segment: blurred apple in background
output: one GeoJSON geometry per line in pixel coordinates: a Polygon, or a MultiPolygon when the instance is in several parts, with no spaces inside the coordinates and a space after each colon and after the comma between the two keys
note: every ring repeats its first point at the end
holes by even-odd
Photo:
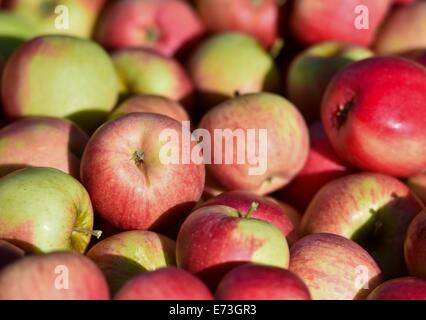
{"type": "Polygon", "coordinates": [[[173,267],[166,267],[153,271],[144,273],[128,281],[118,293],[114,297],[115,300],[212,300],[213,297],[209,290],[203,282],[191,274],[181,269],[173,267]]]}
{"type": "Polygon", "coordinates": [[[302,52],[295,58],[291,64],[287,74],[287,93],[289,98],[298,108],[308,122],[320,121],[320,109],[323,96],[330,81],[335,74],[345,66],[356,61],[371,57],[374,54],[369,50],[365,48],[344,43],[336,42],[324,42],[311,47],[302,52]]]}
{"type": "Polygon", "coordinates": [[[93,225],[93,212],[89,195],[82,185],[75,179],[59,170],[50,168],[28,168],[16,171],[0,179],[0,238],[9,241],[27,251],[40,252],[49,252],[61,250],[74,250],[81,253],[85,251],[92,234],[97,235],[92,229],[93,225]]]}
{"type": "Polygon", "coordinates": [[[413,220],[408,229],[404,247],[405,256],[405,260],[409,271],[411,275],[422,278],[422,279],[426,280],[426,213],[422,212],[413,220]]]}
{"type": "Polygon", "coordinates": [[[426,205],[426,173],[424,173],[408,178],[406,182],[409,187],[413,192],[414,194],[420,198],[424,205],[426,205]]]}
{"type": "Polygon", "coordinates": [[[426,281],[413,277],[407,277],[403,278],[399,278],[391,280],[385,282],[379,286],[368,296],[368,300],[426,300],[426,281]]]}
{"type": "Polygon", "coordinates": [[[106,52],[96,43],[86,40],[65,36],[42,36],[25,43],[15,51],[5,67],[2,82],[2,97],[6,116],[12,120],[28,116],[46,116],[65,117],[74,121],[84,129],[90,132],[97,128],[105,119],[116,103],[118,92],[118,80],[112,63],[106,52]]]}
{"type": "Polygon", "coordinates": [[[0,12],[0,58],[4,63],[9,56],[13,53],[15,49],[24,42],[33,36],[33,32],[29,24],[23,18],[13,14],[4,12],[0,12]]]}
{"type": "Polygon", "coordinates": [[[216,299],[221,300],[311,300],[309,290],[300,278],[291,272],[284,269],[275,267],[251,264],[247,264],[236,268],[227,273],[219,284],[215,294],[216,299]]]}
{"type": "Polygon", "coordinates": [[[0,300],[109,300],[109,295],[108,288],[105,280],[101,272],[92,261],[83,255],[74,253],[57,252],[39,256],[34,255],[23,258],[18,261],[7,266],[0,272],[0,300]]]}
{"type": "Polygon", "coordinates": [[[23,257],[25,253],[23,250],[9,242],[2,240],[0,240],[0,270],[5,267],[5,266],[18,260],[23,257]]]}
{"type": "Polygon", "coordinates": [[[381,283],[381,272],[374,260],[367,252],[354,242],[340,236],[332,234],[315,234],[304,237],[293,245],[290,251],[291,258],[290,263],[289,270],[294,273],[302,279],[309,289],[313,300],[343,300],[364,299],[377,285],[381,283]]]}
{"type": "Polygon", "coordinates": [[[244,190],[263,195],[276,191],[290,182],[304,166],[308,155],[309,145],[308,130],[303,118],[297,109],[289,102],[280,96],[268,93],[257,93],[239,96],[224,102],[210,110],[203,118],[199,127],[207,130],[213,138],[215,146],[225,144],[222,153],[219,157],[213,151],[206,167],[208,176],[206,190],[207,194],[216,195],[223,191],[230,190],[244,190]],[[223,139],[219,134],[220,141],[215,133],[218,129],[235,131],[242,130],[245,135],[244,141],[234,136],[230,139],[223,139]],[[239,155],[245,157],[244,161],[238,160],[237,150],[241,150],[242,145],[246,147],[244,154],[239,155]],[[249,144],[249,129],[256,130],[252,140],[249,144]],[[248,156],[253,153],[258,158],[256,163],[248,156]],[[231,162],[227,154],[228,150],[233,150],[231,162]],[[266,130],[264,138],[261,133],[261,129],[266,130]]]}
{"type": "Polygon", "coordinates": [[[146,231],[127,231],[112,236],[101,241],[91,248],[86,255],[93,260],[103,272],[106,278],[112,293],[116,293],[123,285],[127,281],[140,273],[154,270],[171,265],[175,265],[175,243],[170,239],[157,233],[146,231]]]}
{"type": "Polygon", "coordinates": [[[0,130],[0,176],[3,176],[15,170],[27,167],[50,167],[58,169],[79,179],[80,165],[80,159],[82,155],[89,138],[87,134],[77,126],[70,121],[64,119],[44,117],[35,117],[20,120],[13,123],[0,130]]]}

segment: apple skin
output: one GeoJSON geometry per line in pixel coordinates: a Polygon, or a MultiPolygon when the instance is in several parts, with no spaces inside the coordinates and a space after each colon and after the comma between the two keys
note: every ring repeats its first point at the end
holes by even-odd
{"type": "Polygon", "coordinates": [[[391,0],[330,0],[326,1],[306,0],[296,0],[294,6],[290,20],[291,28],[295,37],[301,42],[308,45],[328,41],[338,41],[350,43],[363,46],[369,46],[373,41],[377,30],[386,15],[391,4],[391,0]],[[367,29],[357,30],[354,25],[355,19],[358,16],[355,12],[356,7],[360,5],[368,7],[369,11],[369,26],[367,29]]]}
{"type": "Polygon", "coordinates": [[[129,231],[120,233],[105,239],[98,243],[90,249],[87,255],[101,269],[105,276],[111,291],[114,294],[131,278],[143,272],[151,271],[171,265],[175,265],[175,243],[168,238],[153,232],[136,230],[138,231],[129,231]]]}
{"type": "Polygon", "coordinates": [[[247,264],[236,268],[226,274],[219,284],[215,294],[216,299],[221,300],[311,300],[309,290],[300,278],[291,272],[281,268],[251,264],[247,264]]]}
{"type": "Polygon", "coordinates": [[[198,92],[200,100],[204,108],[208,109],[225,100],[235,96],[235,93],[244,94],[264,91],[271,92],[279,92],[281,87],[281,80],[273,59],[256,40],[249,36],[241,33],[233,32],[229,32],[213,36],[204,42],[199,47],[190,58],[188,66],[190,75],[198,92]]]}
{"type": "Polygon", "coordinates": [[[14,172],[0,179],[0,238],[8,241],[27,251],[38,253],[43,253],[62,250],[73,250],[83,254],[90,240],[93,224],[93,212],[91,202],[88,194],[84,187],[75,179],[59,170],[51,168],[26,168],[14,172]]]}
{"type": "Polygon", "coordinates": [[[34,31],[37,35],[48,34],[55,34],[68,35],[85,38],[90,38],[94,28],[96,20],[100,12],[107,0],[62,0],[58,1],[44,0],[4,0],[1,4],[2,8],[22,17],[31,24],[34,31]],[[55,10],[60,5],[67,6],[69,15],[69,28],[65,29],[59,29],[55,27],[57,19],[64,12],[56,13],[55,10]]]}
{"type": "MultiPolygon", "coordinates": [[[[258,130],[267,129],[267,166],[265,174],[250,175],[248,170],[251,164],[238,164],[235,158],[232,164],[225,164],[225,155],[222,155],[222,164],[214,164],[214,159],[206,166],[208,178],[207,185],[209,194],[216,195],[224,191],[241,190],[253,192],[260,195],[264,195],[280,189],[291,181],[303,167],[308,156],[309,144],[308,130],[305,122],[299,111],[287,100],[277,95],[268,93],[254,93],[239,96],[224,102],[209,111],[202,119],[199,127],[208,130],[213,138],[215,129],[228,129],[233,130],[242,129],[246,131],[250,129],[258,129],[256,135],[260,136],[258,130]]],[[[260,138],[256,137],[256,146],[259,146],[260,138]]],[[[234,150],[237,150],[237,142],[234,138],[234,150]]]]}
{"type": "Polygon", "coordinates": [[[402,278],[394,279],[383,283],[374,290],[370,294],[367,299],[370,300],[426,300],[426,281],[413,277],[406,277],[402,278]]]}
{"type": "Polygon", "coordinates": [[[426,69],[414,62],[399,57],[376,57],[351,64],[334,77],[326,92],[322,105],[322,119],[326,133],[338,155],[349,163],[365,171],[378,172],[399,177],[406,177],[414,175],[426,169],[426,132],[423,127],[426,116],[426,69]],[[382,77],[385,71],[387,77],[382,77]]]}
{"type": "Polygon", "coordinates": [[[109,48],[114,49],[134,47],[140,47],[149,48],[167,56],[172,56],[187,44],[192,42],[199,38],[204,32],[204,27],[199,18],[187,2],[179,0],[125,0],[113,3],[108,7],[102,16],[97,27],[96,38],[100,43],[109,48]]]}
{"type": "Polygon", "coordinates": [[[413,193],[422,201],[425,206],[426,204],[426,173],[423,173],[418,175],[411,177],[407,179],[406,183],[413,193]]]}
{"type": "Polygon", "coordinates": [[[163,96],[181,103],[187,105],[191,103],[193,92],[193,85],[189,77],[184,69],[175,59],[167,57],[146,49],[123,49],[115,52],[112,56],[112,58],[121,82],[121,94],[146,94],[163,96]]]}
{"type": "Polygon", "coordinates": [[[198,208],[209,206],[220,205],[230,207],[240,212],[247,212],[253,203],[257,203],[258,205],[257,209],[251,214],[251,218],[265,221],[275,225],[282,233],[286,238],[289,244],[290,245],[299,239],[298,229],[301,218],[300,213],[290,206],[284,203],[278,203],[275,199],[268,197],[263,197],[249,192],[241,191],[231,191],[229,192],[225,192],[201,204],[198,208]]]}
{"type": "Polygon", "coordinates": [[[25,254],[23,250],[9,242],[2,240],[0,240],[0,270],[5,267],[5,266],[18,260],[22,258],[25,254]]]}
{"type": "MultiPolygon", "coordinates": [[[[160,228],[170,224],[176,225],[176,220],[189,212],[201,197],[203,191],[205,176],[204,164],[197,164],[193,162],[186,164],[164,164],[161,160],[161,151],[165,144],[159,139],[163,130],[172,130],[179,135],[179,144],[182,145],[182,125],[175,120],[162,115],[147,113],[132,113],[109,122],[99,128],[91,138],[84,152],[81,164],[81,178],[91,197],[93,204],[99,215],[116,227],[123,230],[138,229],[160,228]]],[[[191,147],[196,149],[195,142],[191,142],[191,147]]]]}
{"type": "Polygon", "coordinates": [[[114,300],[212,300],[213,296],[204,283],[194,276],[184,270],[173,267],[165,267],[154,271],[144,273],[129,280],[115,296],[114,300]]]}
{"type": "Polygon", "coordinates": [[[225,273],[234,267],[247,262],[253,262],[285,268],[289,265],[289,251],[287,241],[278,228],[274,225],[264,221],[250,218],[250,212],[245,216],[233,208],[225,206],[208,206],[194,211],[184,222],[177,237],[176,248],[177,265],[200,277],[210,288],[214,288],[225,273]]]}
{"type": "Polygon", "coordinates": [[[185,121],[189,121],[189,117],[184,107],[177,102],[165,97],[152,95],[139,95],[131,97],[120,104],[109,117],[110,120],[115,119],[126,114],[137,112],[155,113],[164,115],[176,120],[180,122],[185,121]]]}
{"type": "Polygon", "coordinates": [[[50,167],[58,169],[79,179],[80,163],[80,159],[82,155],[89,138],[87,134],[77,126],[70,121],[64,119],[44,117],[35,117],[33,118],[28,118],[17,121],[5,127],[0,130],[0,176],[3,176],[15,170],[27,167],[50,167]]]}
{"type": "Polygon", "coordinates": [[[313,300],[345,300],[364,299],[377,285],[381,283],[381,271],[373,259],[367,252],[354,242],[340,236],[332,234],[314,234],[303,238],[293,245],[290,251],[291,258],[290,263],[289,270],[299,276],[309,288],[313,300]]]}
{"type": "Polygon", "coordinates": [[[35,38],[25,43],[16,50],[5,66],[2,82],[2,92],[4,111],[7,117],[12,120],[30,116],[44,116],[65,117],[74,121],[84,129],[90,132],[103,122],[115,104],[118,96],[118,80],[112,63],[106,52],[97,44],[88,40],[81,39],[65,36],[56,36],[48,35],[35,38]]]}
{"type": "Polygon", "coordinates": [[[407,267],[411,275],[421,278],[426,280],[426,214],[424,211],[413,220],[408,229],[405,241],[404,248],[405,259],[407,267]]]}
{"type": "Polygon", "coordinates": [[[236,31],[248,34],[255,38],[267,48],[271,48],[277,39],[278,35],[279,13],[279,6],[277,0],[264,0],[260,1],[246,0],[236,0],[232,1],[224,0],[196,0],[195,4],[199,14],[207,29],[212,32],[219,33],[229,31],[236,31]]]}
{"type": "Polygon", "coordinates": [[[289,98],[301,111],[308,123],[314,122],[320,120],[320,107],[323,96],[330,81],[337,72],[350,63],[371,57],[374,54],[369,50],[365,48],[344,43],[334,42],[325,42],[313,46],[300,53],[292,62],[288,71],[287,78],[287,93],[289,98]]]}
{"type": "Polygon", "coordinates": [[[426,27],[424,23],[426,19],[426,3],[423,1],[418,1],[408,5],[401,6],[395,9],[386,20],[379,33],[378,34],[374,48],[377,53],[382,55],[393,54],[416,49],[424,49],[426,46],[426,36],[424,35],[426,31],[426,27]]]}
{"type": "Polygon", "coordinates": [[[349,166],[338,157],[330,143],[328,138],[321,123],[316,123],[310,126],[310,141],[311,143],[308,158],[303,169],[299,173],[289,184],[277,193],[277,197],[289,203],[302,212],[304,212],[315,195],[325,184],[336,179],[352,173],[355,170],[349,166]]]}
{"type": "Polygon", "coordinates": [[[403,253],[404,242],[410,222],[422,211],[422,206],[412,194],[407,186],[395,178],[375,173],[358,173],[337,179],[325,185],[315,196],[303,216],[300,230],[302,235],[317,233],[330,233],[339,235],[355,241],[366,249],[376,261],[382,270],[385,279],[394,278],[405,274],[406,270],[403,253]]]}
{"type": "Polygon", "coordinates": [[[18,16],[7,12],[0,12],[0,38],[1,36],[0,45],[0,59],[5,60],[10,56],[17,47],[34,35],[29,24],[25,20],[18,16]]]}
{"type": "Polygon", "coordinates": [[[101,272],[92,261],[83,255],[69,252],[56,252],[51,254],[29,256],[7,266],[0,272],[0,300],[109,300],[109,295],[108,288],[105,280],[101,272]],[[68,288],[59,287],[59,289],[55,288],[55,284],[66,285],[65,279],[68,275],[68,288]]]}

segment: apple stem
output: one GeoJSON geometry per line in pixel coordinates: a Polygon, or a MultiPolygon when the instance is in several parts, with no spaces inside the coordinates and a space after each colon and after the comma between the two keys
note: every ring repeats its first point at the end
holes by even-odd
{"type": "Polygon", "coordinates": [[[257,209],[259,205],[260,204],[256,202],[252,202],[250,207],[244,217],[245,218],[250,218],[250,217],[257,209]]]}
{"type": "Polygon", "coordinates": [[[274,43],[271,49],[270,50],[270,54],[273,58],[277,58],[281,52],[284,47],[284,41],[282,38],[278,38],[274,43]]]}
{"type": "Polygon", "coordinates": [[[73,229],[74,232],[77,232],[93,236],[97,238],[98,240],[101,237],[102,233],[102,231],[100,230],[93,230],[85,228],[75,227],[73,229]]]}

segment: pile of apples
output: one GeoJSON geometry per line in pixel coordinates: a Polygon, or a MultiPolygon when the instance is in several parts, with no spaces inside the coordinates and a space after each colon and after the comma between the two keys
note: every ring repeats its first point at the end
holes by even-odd
{"type": "MultiPolygon", "coordinates": [[[[426,299],[426,0],[56,0],[4,0],[0,2],[1,129],[0,138],[0,299],[103,299],[176,300],[233,299],[237,300],[426,299]],[[197,162],[165,163],[159,159],[164,145],[161,135],[171,129],[184,142],[184,122],[191,121],[191,130],[199,129],[212,134],[217,130],[267,130],[267,145],[258,147],[267,164],[263,174],[249,175],[249,162],[197,162]]],[[[189,139],[192,150],[201,152],[198,139],[189,139]]]]}

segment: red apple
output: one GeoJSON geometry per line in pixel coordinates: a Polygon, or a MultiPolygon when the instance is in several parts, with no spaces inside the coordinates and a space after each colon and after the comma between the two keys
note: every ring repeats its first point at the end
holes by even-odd
{"type": "Polygon", "coordinates": [[[408,229],[404,246],[405,258],[406,264],[409,271],[411,275],[422,278],[422,279],[426,280],[426,213],[422,212],[413,220],[408,229]]]}
{"type": "Polygon", "coordinates": [[[326,132],[334,148],[340,157],[355,166],[365,170],[379,172],[400,177],[407,177],[423,171],[426,167],[426,132],[424,128],[424,120],[426,116],[426,69],[414,62],[396,57],[378,57],[364,60],[350,65],[341,71],[332,81],[324,97],[322,108],[322,118],[326,132]]]}
{"type": "Polygon", "coordinates": [[[106,282],[101,272],[91,260],[82,255],[75,253],[69,253],[57,252],[39,256],[29,256],[7,266],[0,272],[0,300],[105,300],[109,299],[109,294],[106,282]]]}
{"type": "Polygon", "coordinates": [[[102,16],[99,23],[96,34],[96,38],[100,43],[109,48],[141,47],[150,48],[167,56],[172,56],[185,45],[200,37],[203,32],[203,25],[191,7],[185,1],[177,0],[124,0],[111,3],[102,16]]]}
{"type": "Polygon", "coordinates": [[[260,265],[248,264],[236,268],[227,273],[219,284],[215,295],[216,299],[223,300],[310,300],[311,298],[308,288],[298,276],[287,270],[280,268],[260,265]]]}
{"type": "Polygon", "coordinates": [[[184,270],[173,267],[168,267],[144,273],[128,281],[119,292],[115,295],[114,299],[119,300],[212,300],[213,297],[208,288],[197,278],[184,270]]]}
{"type": "Polygon", "coordinates": [[[176,245],[177,265],[201,277],[211,288],[215,287],[222,276],[233,267],[248,262],[253,262],[285,268],[288,266],[289,258],[287,241],[278,228],[273,224],[260,220],[252,218],[251,215],[256,208],[256,203],[247,212],[241,213],[231,207],[223,206],[209,206],[196,210],[185,220],[178,234],[176,245]]]}
{"type": "MultiPolygon", "coordinates": [[[[132,113],[109,122],[97,130],[90,140],[83,155],[81,167],[81,178],[91,197],[94,206],[101,216],[120,229],[145,229],[167,225],[175,223],[176,219],[189,212],[200,198],[203,191],[205,171],[203,164],[197,164],[191,161],[187,164],[180,161],[176,163],[165,163],[162,158],[162,151],[167,147],[166,142],[161,139],[163,134],[171,131],[176,135],[177,143],[182,144],[183,136],[190,135],[190,132],[184,132],[180,123],[173,119],[162,115],[147,113],[132,113]]],[[[190,142],[192,147],[196,147],[194,142],[190,142]]]]}
{"type": "Polygon", "coordinates": [[[417,278],[411,277],[401,278],[395,279],[385,282],[379,286],[368,296],[368,300],[426,300],[426,281],[417,278]]]}
{"type": "Polygon", "coordinates": [[[9,242],[2,240],[0,240],[0,270],[7,265],[16,261],[23,257],[26,253],[21,249],[9,242]]]}
{"type": "Polygon", "coordinates": [[[273,198],[259,196],[250,192],[238,191],[229,191],[221,194],[201,204],[199,207],[203,207],[215,205],[221,205],[230,207],[240,212],[247,212],[253,203],[257,203],[258,205],[257,209],[252,213],[251,217],[257,219],[265,221],[275,225],[282,233],[286,238],[290,245],[296,241],[299,236],[298,231],[299,223],[301,218],[300,214],[293,208],[283,203],[279,203],[273,198]]]}
{"type": "Polygon", "coordinates": [[[315,234],[307,236],[299,241],[292,247],[290,252],[291,256],[289,270],[299,276],[305,283],[309,289],[314,300],[341,300],[364,299],[381,281],[381,271],[373,259],[367,252],[354,242],[340,236],[331,234],[315,234]]]}

